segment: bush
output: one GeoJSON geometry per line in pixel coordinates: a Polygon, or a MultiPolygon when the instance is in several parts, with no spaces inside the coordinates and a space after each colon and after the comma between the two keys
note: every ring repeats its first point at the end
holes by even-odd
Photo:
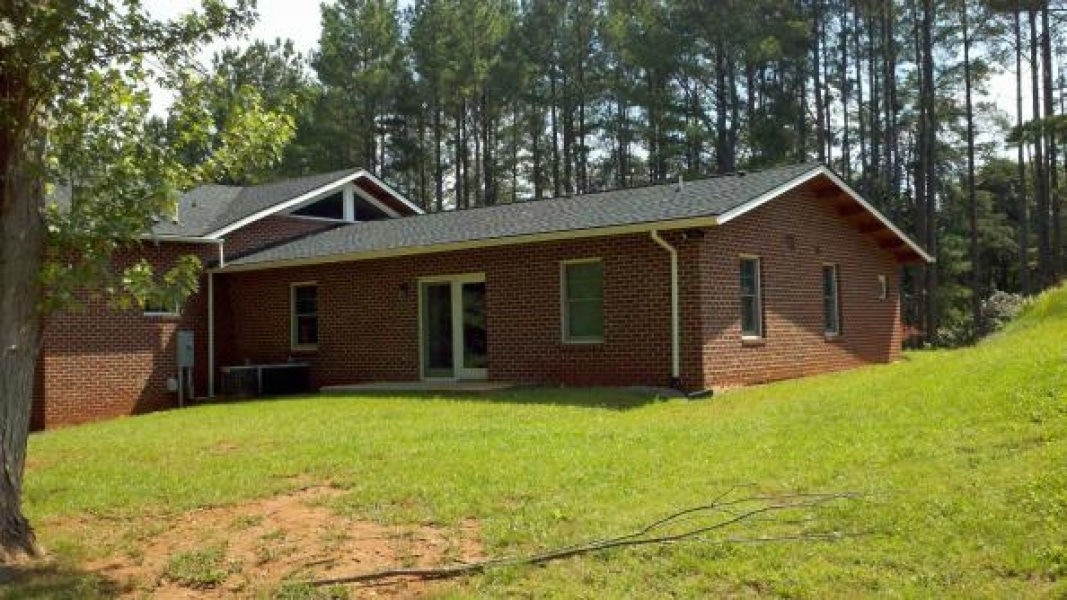
{"type": "Polygon", "coordinates": [[[938,330],[938,346],[953,348],[969,345],[988,335],[997,331],[1020,314],[1025,304],[1025,299],[1022,295],[997,290],[980,302],[980,321],[976,324],[970,314],[957,311],[945,318],[944,323],[938,330]]]}
{"type": "Polygon", "coordinates": [[[1023,308],[1025,300],[1021,295],[996,290],[981,302],[981,321],[979,329],[979,335],[984,336],[999,330],[1010,321],[1019,315],[1023,308]]]}

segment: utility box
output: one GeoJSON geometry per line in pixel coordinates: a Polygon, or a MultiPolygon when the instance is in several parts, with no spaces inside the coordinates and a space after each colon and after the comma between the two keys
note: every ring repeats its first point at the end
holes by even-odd
{"type": "Polygon", "coordinates": [[[194,331],[181,330],[177,332],[177,366],[180,368],[190,368],[194,366],[195,345],[194,344],[194,331]]]}

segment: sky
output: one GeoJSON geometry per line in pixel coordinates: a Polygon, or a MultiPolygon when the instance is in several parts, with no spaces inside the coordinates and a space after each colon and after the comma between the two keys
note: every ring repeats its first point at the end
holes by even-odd
{"type": "MultiPolygon", "coordinates": [[[[207,47],[203,54],[203,61],[206,65],[214,53],[226,45],[246,45],[254,40],[271,41],[279,37],[292,39],[298,51],[305,53],[317,46],[321,28],[319,0],[258,0],[259,19],[242,40],[230,40],[207,47]]],[[[1006,112],[1014,123],[1015,111],[1015,79],[1013,73],[1001,72],[990,78],[987,96],[982,100],[991,101],[1002,111],[1006,112]]],[[[149,13],[158,18],[171,18],[200,6],[199,0],[145,0],[144,5],[149,13]]],[[[163,89],[153,91],[153,111],[163,113],[173,97],[163,89]]],[[[1029,119],[1031,105],[1028,86],[1024,86],[1024,119],[1029,119]]],[[[1028,77],[1029,72],[1024,62],[1024,77],[1028,77]]]]}

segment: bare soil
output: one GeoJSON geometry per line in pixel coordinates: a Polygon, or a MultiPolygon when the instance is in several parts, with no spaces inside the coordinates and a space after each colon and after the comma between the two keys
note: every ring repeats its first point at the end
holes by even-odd
{"type": "MultiPolygon", "coordinates": [[[[483,558],[476,522],[469,521],[452,530],[422,525],[390,526],[338,516],[325,503],[344,491],[319,485],[281,496],[230,506],[197,510],[166,519],[146,519],[129,527],[126,542],[116,545],[117,551],[110,557],[88,563],[84,568],[114,582],[127,598],[156,598],[203,599],[268,596],[286,582],[345,576],[387,568],[436,566],[483,558]],[[168,573],[168,566],[176,555],[221,548],[225,575],[221,583],[206,585],[176,581],[168,573]]],[[[431,591],[432,583],[420,581],[398,581],[383,585],[349,588],[353,597],[422,597],[431,591]]],[[[80,524],[89,528],[91,516],[80,524]]]]}

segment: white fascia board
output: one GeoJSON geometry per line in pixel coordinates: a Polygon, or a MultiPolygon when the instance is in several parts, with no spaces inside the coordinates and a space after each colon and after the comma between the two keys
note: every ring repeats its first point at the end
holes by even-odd
{"type": "Polygon", "coordinates": [[[719,215],[716,220],[717,224],[722,225],[798,187],[819,176],[825,176],[829,179],[882,224],[902,240],[912,250],[926,262],[931,263],[936,262],[931,256],[872,205],[827,167],[820,166],[812,169],[758,197],[719,215]]]}
{"type": "Polygon", "coordinates": [[[388,249],[374,251],[328,255],[324,256],[237,265],[231,265],[221,269],[217,268],[210,270],[223,273],[349,262],[373,259],[436,253],[502,246],[641,233],[657,230],[662,231],[716,226],[715,217],[697,217],[693,218],[615,226],[503,237],[480,240],[388,249]]]}
{"type": "Polygon", "coordinates": [[[356,195],[373,206],[377,208],[385,214],[393,218],[399,218],[400,216],[396,211],[386,206],[357,185],[353,185],[352,188],[356,195]]]}
{"type": "Polygon", "coordinates": [[[327,194],[362,176],[368,175],[364,170],[360,170],[312,190],[304,194],[274,205],[263,210],[243,218],[215,231],[209,233],[207,237],[223,237],[235,230],[254,222],[294,207],[319,196],[327,194]]]}
{"type": "Polygon", "coordinates": [[[413,210],[417,214],[425,214],[425,211],[410,201],[396,190],[373,174],[366,171],[361,171],[362,175],[386,191],[392,196],[413,210]]]}

